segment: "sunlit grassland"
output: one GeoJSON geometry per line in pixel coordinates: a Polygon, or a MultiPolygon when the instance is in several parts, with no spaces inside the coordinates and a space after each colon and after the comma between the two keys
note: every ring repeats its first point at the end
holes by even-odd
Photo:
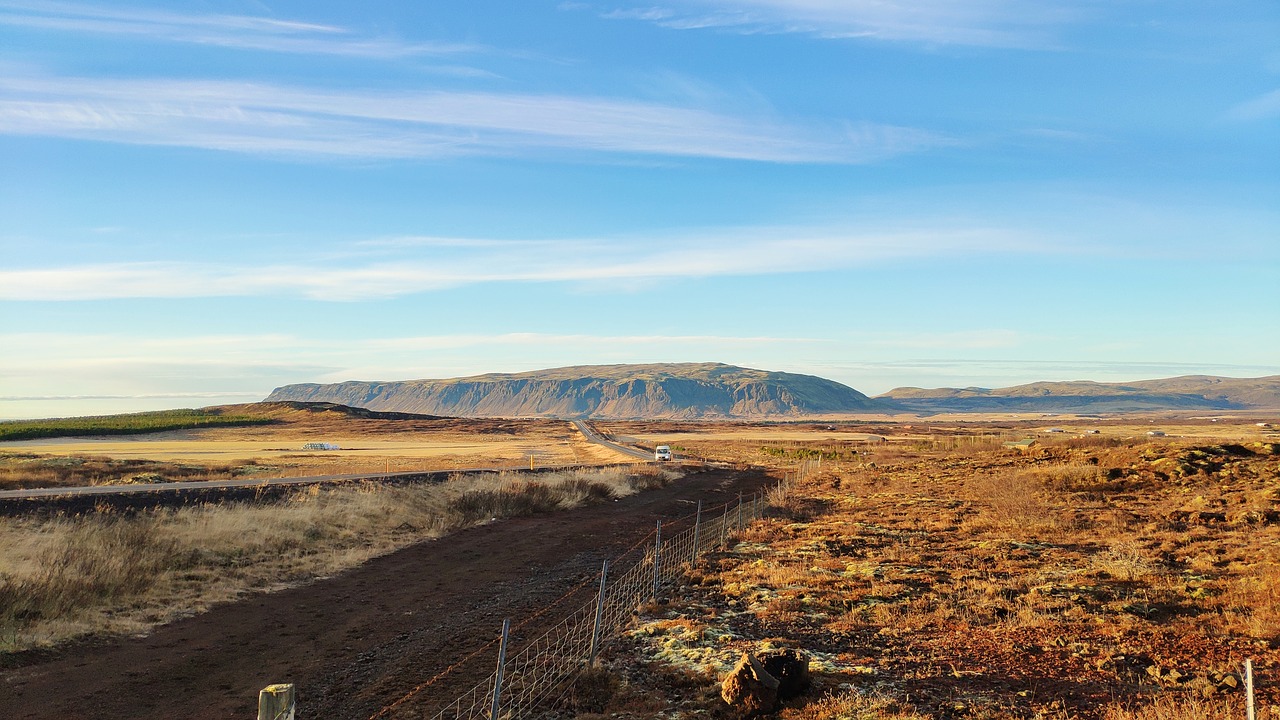
{"type": "Polygon", "coordinates": [[[270,418],[241,415],[224,415],[206,410],[181,409],[114,415],[32,420],[0,421],[0,441],[5,441],[74,436],[130,435],[175,430],[220,427],[236,427],[271,424],[276,421],[270,418]]]}
{"type": "MultiPolygon", "coordinates": [[[[778,712],[786,720],[949,718],[1029,718],[1099,720],[1214,720],[1243,717],[1240,662],[1248,656],[1265,679],[1280,670],[1280,457],[1274,444],[1250,439],[1215,446],[1140,437],[1059,437],[1028,448],[1004,447],[1004,437],[991,436],[853,445],[818,436],[809,443],[750,438],[718,448],[725,460],[775,465],[780,476],[822,463],[787,492],[770,492],[770,517],[748,529],[730,550],[691,569],[689,594],[648,612],[635,636],[643,662],[673,666],[713,687],[742,652],[782,646],[808,651],[818,687],[778,712]]],[[[1280,697],[1269,678],[1260,688],[1260,717],[1280,717],[1280,697]]],[[[695,450],[717,452],[709,442],[695,450]]]]}
{"type": "Polygon", "coordinates": [[[101,514],[48,518],[26,517],[0,519],[0,652],[52,644],[82,635],[144,632],[147,628],[255,592],[307,581],[347,569],[401,547],[491,519],[541,513],[622,496],[670,482],[677,474],[669,470],[642,467],[595,469],[533,475],[515,473],[458,475],[441,484],[394,487],[374,483],[342,488],[311,487],[276,503],[213,504],[126,514],[101,514]]]}

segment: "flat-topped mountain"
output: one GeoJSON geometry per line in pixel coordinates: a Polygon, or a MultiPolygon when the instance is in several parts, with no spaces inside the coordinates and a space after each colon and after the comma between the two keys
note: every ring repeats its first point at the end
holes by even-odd
{"type": "Polygon", "coordinates": [[[275,389],[265,401],[329,402],[375,410],[469,417],[589,417],[605,419],[648,418],[676,419],[790,417],[875,410],[867,396],[845,385],[814,376],[744,368],[716,363],[676,363],[578,366],[511,374],[488,374],[463,378],[382,382],[353,381],[329,384],[292,384],[275,389]]]}
{"type": "Polygon", "coordinates": [[[1138,412],[1172,410],[1225,410],[1280,409],[1280,376],[1253,378],[1239,378],[1194,375],[1124,383],[1102,383],[1087,381],[1059,382],[1040,382],[998,389],[964,388],[925,389],[910,387],[897,388],[874,398],[875,402],[910,412],[1138,412]]]}

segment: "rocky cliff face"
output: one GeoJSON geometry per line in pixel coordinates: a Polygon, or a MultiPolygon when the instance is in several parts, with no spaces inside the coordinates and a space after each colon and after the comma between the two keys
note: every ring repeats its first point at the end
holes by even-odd
{"type": "Polygon", "coordinates": [[[664,364],[642,365],[584,366],[514,374],[492,374],[458,379],[287,385],[273,391],[266,401],[330,402],[376,410],[470,417],[521,417],[540,416],[613,418],[752,418],[850,412],[872,409],[868,397],[845,385],[813,376],[748,369],[720,364],[664,364]]]}

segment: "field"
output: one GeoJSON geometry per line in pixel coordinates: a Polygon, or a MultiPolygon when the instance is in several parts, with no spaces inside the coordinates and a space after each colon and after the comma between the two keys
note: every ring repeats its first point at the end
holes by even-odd
{"type": "MultiPolygon", "coordinates": [[[[374,483],[286,492],[281,499],[159,507],[136,513],[43,514],[0,520],[0,652],[46,646],[89,635],[132,633],[259,591],[290,585],[338,572],[395,549],[494,518],[511,517],[625,496],[665,475],[644,470],[604,469],[524,477],[514,472],[459,476],[437,486],[391,486],[374,483]]],[[[365,471],[444,470],[461,467],[528,468],[530,456],[538,466],[583,462],[616,462],[620,456],[587,442],[566,422],[542,420],[463,420],[372,414],[346,409],[303,408],[280,404],[258,404],[224,415],[199,414],[198,421],[219,416],[236,425],[119,436],[41,438],[0,443],[0,489],[236,478],[255,478],[365,471]],[[316,440],[337,444],[340,450],[301,452],[302,445],[316,440]]],[[[100,419],[88,424],[110,431],[184,421],[186,412],[100,419]]],[[[46,423],[49,431],[82,432],[85,422],[46,423]]]]}
{"type": "Polygon", "coordinates": [[[0,442],[0,489],[239,478],[253,479],[365,472],[388,472],[469,468],[529,468],[531,458],[536,466],[589,462],[615,462],[619,456],[585,441],[568,422],[549,420],[477,420],[362,417],[339,410],[304,410],[284,404],[237,406],[232,416],[262,423],[248,426],[176,430],[142,435],[43,438],[0,442]],[[302,451],[304,443],[325,442],[339,446],[338,450],[302,451]]]}
{"type": "Polygon", "coordinates": [[[732,551],[694,569],[684,595],[649,613],[611,667],[611,691],[587,704],[607,715],[643,701],[669,716],[731,717],[717,694],[719,681],[744,651],[791,646],[809,653],[817,687],[779,712],[785,720],[841,718],[1033,718],[1146,719],[1243,718],[1240,666],[1251,657],[1258,674],[1259,718],[1280,716],[1280,446],[1253,423],[1164,420],[1165,437],[1145,435],[1149,422],[1089,423],[1099,434],[1049,433],[1019,423],[874,428],[890,440],[875,443],[818,425],[806,441],[791,427],[771,435],[766,428],[700,429],[648,423],[612,427],[615,432],[682,445],[686,452],[739,462],[810,467],[787,493],[776,493],[774,517],[759,524],[732,551]],[[1037,441],[1028,447],[1005,447],[1030,435],[1037,441]]]}
{"type": "Polygon", "coordinates": [[[257,592],[281,588],[340,572],[401,547],[495,520],[547,512],[623,497],[669,483],[676,474],[665,469],[642,467],[632,470],[617,467],[538,474],[470,474],[436,485],[387,486],[377,483],[297,491],[278,502],[206,504],[118,515],[109,513],[0,519],[0,654],[60,643],[74,638],[144,632],[154,626],[257,592]]]}
{"type": "MultiPolygon", "coordinates": [[[[718,682],[743,652],[791,646],[809,653],[816,686],[778,711],[780,720],[888,720],[974,718],[1145,720],[1243,718],[1240,662],[1254,660],[1261,719],[1280,718],[1280,440],[1252,418],[1161,418],[957,418],[801,423],[597,423],[604,432],[741,468],[764,467],[787,486],[771,493],[772,511],[730,548],[690,569],[690,582],[663,604],[644,608],[634,629],[554,714],[561,716],[728,720],[733,714],[718,698],[718,682]]],[[[634,542],[605,528],[652,527],[652,517],[603,501],[663,483],[621,476],[546,477],[544,490],[512,475],[451,482],[440,488],[378,486],[300,492],[281,502],[198,506],[105,516],[13,518],[0,529],[0,635],[15,668],[5,682],[89,682],[64,640],[89,634],[156,633],[155,640],[115,640],[100,652],[99,675],[127,656],[166,658],[176,636],[193,631],[210,643],[276,616],[235,600],[274,591],[277,616],[299,602],[331,607],[328,624],[361,612],[364,642],[336,641],[299,676],[320,714],[362,716],[459,657],[447,638],[489,632],[496,616],[455,605],[475,572],[507,551],[536,546],[528,537],[561,537],[540,556],[574,558],[566,577],[519,565],[520,582],[490,581],[507,600],[589,590],[601,531],[620,544],[634,542]],[[597,507],[591,537],[573,532],[574,515],[532,516],[504,531],[486,521],[584,503],[597,507]],[[471,533],[440,543],[433,570],[404,575],[399,557],[422,557],[419,541],[470,526],[471,533]],[[429,663],[394,638],[404,622],[431,637],[451,628],[429,663]],[[439,596],[436,618],[412,618],[419,598],[439,596]],[[363,597],[366,572],[395,584],[363,597]],[[364,677],[376,656],[378,678],[344,686],[333,678],[364,677]],[[182,618],[211,607],[223,609],[208,622],[182,618]],[[13,650],[53,645],[47,657],[13,650]]],[[[540,447],[579,458],[590,452],[565,422],[384,420],[306,414],[271,425],[112,439],[111,452],[82,460],[97,472],[134,462],[213,468],[242,442],[254,463],[300,474],[362,457],[376,469],[395,462],[524,463],[540,447]],[[303,441],[338,442],[336,453],[297,453],[303,441]]],[[[751,472],[721,471],[644,495],[681,515],[691,506],[680,485],[732,497],[751,472]]],[[[233,699],[201,684],[202,702],[234,706],[263,679],[237,668],[233,699]]],[[[182,684],[145,674],[94,683],[182,684]]],[[[229,673],[246,661],[207,657],[229,673]]],[[[269,642],[288,648],[296,641],[284,631],[269,642]]],[[[150,716],[135,707],[102,717],[150,716]]],[[[79,447],[48,442],[21,450],[79,447]]],[[[68,455],[38,458],[54,467],[68,455]]]]}

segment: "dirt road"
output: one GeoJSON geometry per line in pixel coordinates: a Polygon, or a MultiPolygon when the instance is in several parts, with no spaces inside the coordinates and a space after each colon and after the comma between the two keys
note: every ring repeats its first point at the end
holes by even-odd
{"type": "MultiPolygon", "coordinates": [[[[231,719],[255,717],[257,692],[269,683],[293,682],[299,691],[299,720],[363,720],[495,637],[505,616],[519,623],[581,583],[580,593],[523,627],[515,637],[515,648],[592,597],[592,580],[602,560],[615,556],[648,534],[656,520],[687,516],[698,498],[712,506],[763,486],[769,479],[760,473],[711,470],[696,472],[668,487],[608,503],[545,516],[515,519],[470,529],[440,540],[418,544],[331,579],[219,607],[207,613],[159,628],[152,635],[46,653],[28,653],[0,660],[0,716],[6,718],[113,719],[231,719]]],[[[491,671],[494,658],[483,655],[413,698],[393,716],[420,716],[426,708],[449,701],[491,671]]]]}

